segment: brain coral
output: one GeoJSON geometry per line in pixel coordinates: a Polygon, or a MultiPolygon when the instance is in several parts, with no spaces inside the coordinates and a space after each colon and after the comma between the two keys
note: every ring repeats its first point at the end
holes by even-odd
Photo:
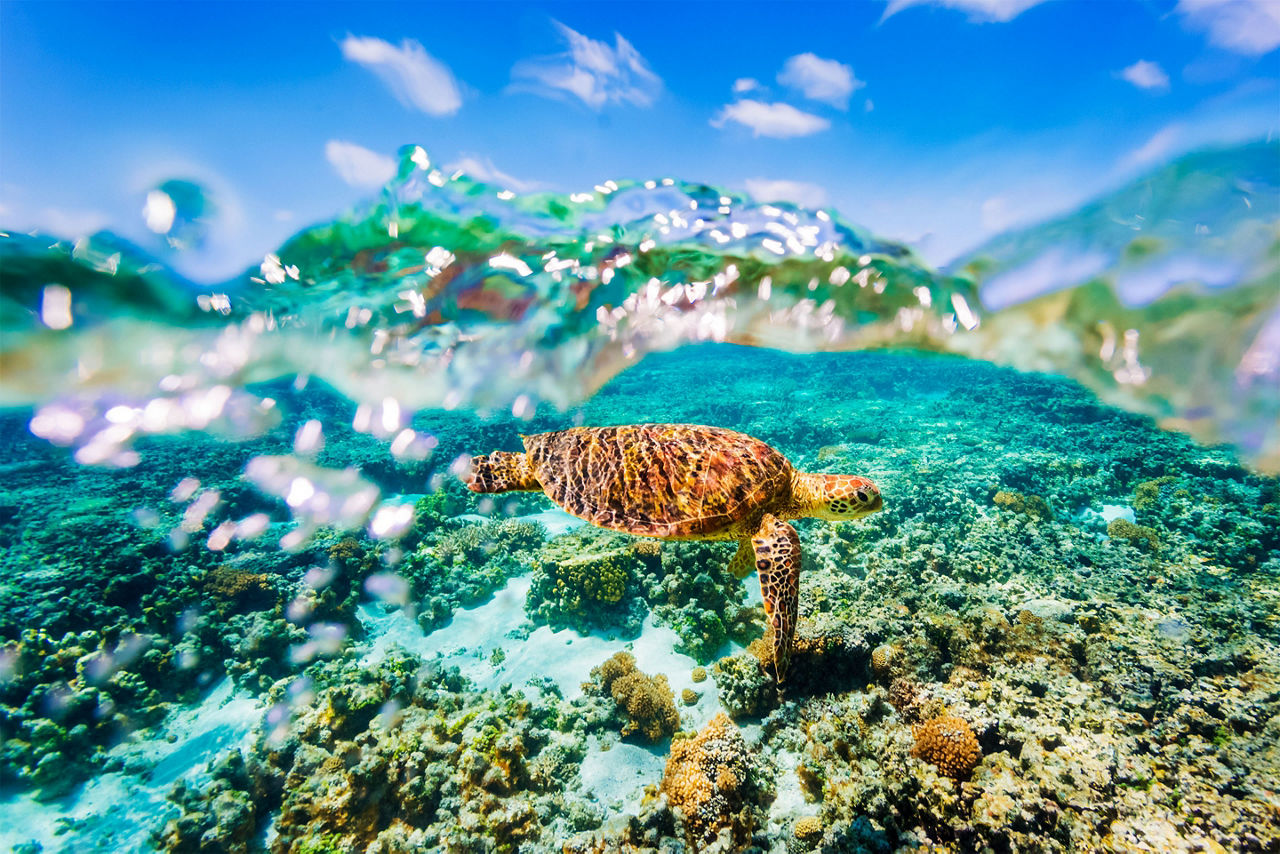
{"type": "Polygon", "coordinates": [[[981,750],[971,727],[966,721],[956,716],[944,714],[912,728],[916,742],[913,755],[935,765],[941,773],[956,780],[966,779],[981,759],[981,750]]]}
{"type": "Polygon", "coordinates": [[[754,810],[760,800],[759,772],[739,730],[724,713],[718,713],[695,737],[674,739],[661,786],[672,806],[681,810],[695,847],[714,840],[722,827],[730,827],[736,845],[746,842],[757,819],[754,810]]]}

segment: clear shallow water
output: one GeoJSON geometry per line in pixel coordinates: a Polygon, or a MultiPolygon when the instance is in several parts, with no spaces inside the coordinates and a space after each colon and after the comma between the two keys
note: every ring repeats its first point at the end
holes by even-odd
{"type": "Polygon", "coordinates": [[[1274,847],[1278,605],[1277,410],[1276,145],[1259,145],[1193,156],[1060,221],[994,242],[944,274],[830,213],[767,205],[678,181],[603,185],[587,195],[522,197],[435,170],[420,148],[406,148],[400,176],[370,207],[301,233],[244,278],[213,289],[184,282],[107,234],[73,245],[12,233],[1,241],[6,415],[0,438],[2,772],[13,814],[43,818],[3,828],[5,843],[75,851],[120,830],[80,786],[109,772],[148,790],[147,846],[175,850],[530,850],[702,843],[724,830],[730,847],[890,850],[916,841],[1001,848],[1274,847]],[[864,473],[882,486],[886,511],[856,524],[803,523],[802,620],[794,686],[779,704],[746,647],[764,632],[756,582],[731,579],[726,545],[668,544],[656,551],[562,527],[545,498],[472,496],[455,478],[469,454],[519,447],[519,433],[631,421],[687,421],[740,429],[775,445],[802,469],[864,473]],[[626,648],[643,674],[665,674],[680,729],[704,729],[725,709],[747,741],[720,735],[732,777],[679,786],[686,751],[627,727],[637,717],[591,669],[626,648]],[[186,754],[190,783],[175,790],[173,770],[119,751],[158,740],[187,707],[232,694],[250,733],[243,751],[222,741],[186,754]],[[951,776],[918,727],[942,717],[963,719],[980,750],[977,767],[951,776]],[[1234,444],[1211,448],[1159,425],[1234,444]],[[809,353],[792,355],[719,342],[761,344],[809,353]]]}

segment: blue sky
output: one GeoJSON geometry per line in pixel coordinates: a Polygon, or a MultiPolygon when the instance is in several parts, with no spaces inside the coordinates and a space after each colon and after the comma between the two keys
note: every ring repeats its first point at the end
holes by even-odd
{"type": "Polygon", "coordinates": [[[938,264],[1003,229],[1062,212],[1189,148],[1280,133],[1280,0],[856,0],[844,3],[208,3],[0,2],[0,225],[73,237],[107,226],[155,250],[164,245],[142,216],[149,189],[170,178],[190,179],[205,187],[217,209],[204,247],[164,257],[187,274],[210,280],[236,273],[310,223],[325,220],[371,193],[401,144],[421,143],[436,161],[516,189],[581,190],[610,178],[680,177],[829,207],[882,235],[908,241],[938,264]]]}

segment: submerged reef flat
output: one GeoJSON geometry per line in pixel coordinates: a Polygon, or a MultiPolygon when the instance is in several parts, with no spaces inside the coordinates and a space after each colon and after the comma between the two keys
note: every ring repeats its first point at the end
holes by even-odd
{"type": "Polygon", "coordinates": [[[0,846],[27,851],[76,851],[124,840],[123,822],[143,823],[150,850],[232,852],[889,852],[927,849],[1013,851],[1280,851],[1280,483],[1244,469],[1226,449],[1204,447],[1102,403],[1073,382],[948,357],[882,353],[796,356],[718,345],[647,357],[569,413],[540,407],[525,419],[439,411],[417,412],[412,427],[434,441],[430,455],[397,458],[384,441],[353,429],[354,406],[324,386],[283,381],[256,389],[278,401],[279,427],[242,443],[189,434],[149,438],[132,469],[90,469],[26,432],[27,412],[5,412],[0,441],[0,811],[36,818],[0,829],[0,846]],[[567,525],[537,493],[475,497],[454,476],[459,455],[520,448],[519,435],[571,426],[645,421],[699,422],[744,431],[774,445],[804,471],[858,471],[881,486],[885,510],[856,523],[796,522],[805,549],[795,650],[785,692],[773,689],[757,581],[728,574],[732,543],[662,543],[567,525]],[[297,494],[262,489],[251,460],[343,470],[414,513],[398,534],[300,517],[297,494]],[[183,770],[150,746],[209,698],[255,711],[250,734],[183,744],[183,770]],[[89,794],[109,777],[148,792],[149,814],[89,815],[89,794]],[[300,448],[297,438],[310,421],[324,423],[324,446],[300,448]]]}

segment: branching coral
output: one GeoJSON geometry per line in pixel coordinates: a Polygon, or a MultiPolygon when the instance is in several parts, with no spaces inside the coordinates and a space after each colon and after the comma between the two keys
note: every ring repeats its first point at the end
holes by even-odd
{"type": "Polygon", "coordinates": [[[626,652],[619,652],[592,671],[592,677],[598,679],[602,689],[610,694],[629,719],[621,732],[625,736],[639,731],[650,739],[656,741],[675,732],[679,727],[679,716],[672,691],[665,675],[650,676],[636,669],[634,656],[626,652]]]}
{"type": "Polygon", "coordinates": [[[759,809],[770,797],[762,785],[762,770],[749,751],[741,733],[725,714],[719,713],[694,737],[673,740],[661,786],[672,806],[678,808],[684,816],[693,844],[698,846],[714,840],[721,828],[728,827],[735,845],[741,845],[749,839],[753,829],[764,816],[759,809]]]}
{"type": "Polygon", "coordinates": [[[967,721],[954,715],[944,714],[912,729],[916,744],[913,750],[913,755],[936,766],[941,773],[956,780],[966,780],[981,759],[981,750],[974,733],[967,721]]]}
{"type": "Polygon", "coordinates": [[[1053,514],[1048,504],[1042,497],[1034,495],[1025,495],[1016,492],[1002,490],[996,492],[992,499],[996,505],[1005,507],[1013,512],[1028,516],[1035,519],[1052,520],[1053,514]]]}
{"type": "Polygon", "coordinates": [[[1135,548],[1139,548],[1141,544],[1145,543],[1148,549],[1153,552],[1158,551],[1160,547],[1159,539],[1155,530],[1149,527],[1137,525],[1123,518],[1112,519],[1108,525],[1107,530],[1108,536],[1114,539],[1125,540],[1135,548]]]}
{"type": "Polygon", "coordinates": [[[266,574],[246,572],[229,566],[219,566],[210,571],[205,578],[204,587],[205,591],[223,603],[255,610],[270,606],[276,602],[277,594],[266,574]]]}

